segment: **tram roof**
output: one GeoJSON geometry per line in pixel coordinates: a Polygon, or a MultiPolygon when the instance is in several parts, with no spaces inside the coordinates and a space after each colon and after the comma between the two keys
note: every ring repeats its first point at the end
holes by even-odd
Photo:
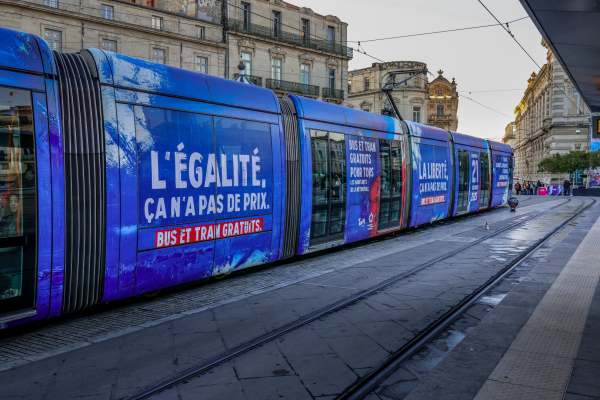
{"type": "Polygon", "coordinates": [[[300,96],[292,95],[296,102],[301,107],[297,107],[298,117],[301,118],[359,128],[401,134],[403,131],[399,121],[393,118],[364,111],[341,106],[300,96]]]}
{"type": "Polygon", "coordinates": [[[481,138],[473,137],[468,135],[450,131],[451,134],[455,143],[467,146],[478,148],[487,149],[486,140],[481,138]]]}
{"type": "Polygon", "coordinates": [[[0,27],[0,37],[2,37],[2,46],[0,46],[0,67],[5,67],[28,71],[36,73],[46,73],[55,74],[56,72],[54,65],[52,52],[46,42],[38,36],[5,28],[0,27]]]}
{"type": "Polygon", "coordinates": [[[268,89],[210,75],[183,69],[97,49],[87,49],[93,55],[101,82],[131,89],[216,103],[230,106],[247,108],[274,113],[279,113],[279,107],[276,95],[268,89]]]}

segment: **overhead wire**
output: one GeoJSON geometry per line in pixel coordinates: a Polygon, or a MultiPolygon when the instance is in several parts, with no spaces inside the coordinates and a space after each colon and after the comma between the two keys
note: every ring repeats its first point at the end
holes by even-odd
{"type": "MultiPolygon", "coordinates": [[[[510,30],[510,29],[501,24],[497,17],[494,15],[482,1],[483,0],[477,0],[485,9],[502,27],[512,38],[518,45],[534,63],[537,67],[541,70],[540,66],[532,56],[527,51],[516,38],[514,34],[510,30]]],[[[579,109],[579,108],[561,87],[558,86],[550,76],[548,72],[547,76],[551,83],[564,94],[567,99],[572,103],[575,108],[579,109]]],[[[588,115],[590,114],[585,114],[588,115]]]]}

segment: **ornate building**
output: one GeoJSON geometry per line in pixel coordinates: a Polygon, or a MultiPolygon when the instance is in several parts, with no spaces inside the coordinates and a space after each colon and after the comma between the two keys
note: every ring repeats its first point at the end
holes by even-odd
{"type": "MultiPolygon", "coordinates": [[[[547,62],[536,75],[535,71],[528,80],[528,86],[522,99],[514,111],[517,116],[515,122],[515,145],[513,149],[515,156],[515,167],[514,172],[515,180],[541,181],[547,184],[559,184],[569,175],[565,174],[542,174],[537,172],[539,161],[554,154],[565,154],[571,151],[585,151],[589,149],[589,142],[588,131],[590,124],[589,111],[585,104],[552,52],[548,49],[547,56],[547,62]]],[[[542,45],[548,48],[546,43],[542,40],[542,45]]]]}
{"type": "Polygon", "coordinates": [[[513,149],[515,148],[516,140],[516,126],[514,122],[512,122],[507,125],[505,129],[505,133],[502,139],[502,143],[507,144],[513,149]]]}
{"type": "MultiPolygon", "coordinates": [[[[458,96],[454,79],[450,83],[443,75],[443,71],[438,71],[439,76],[430,83],[425,75],[417,75],[393,90],[393,97],[403,118],[411,121],[438,126],[446,130],[457,130],[458,122],[457,114],[458,102],[458,96]]],[[[380,114],[382,109],[386,107],[387,97],[381,90],[392,72],[401,72],[396,77],[396,81],[401,81],[409,76],[405,71],[424,69],[428,66],[424,63],[411,61],[398,61],[386,63],[373,63],[371,67],[352,71],[349,72],[348,91],[348,106],[375,113],[380,114]]]]}
{"type": "Polygon", "coordinates": [[[226,78],[233,78],[239,73],[237,66],[240,60],[244,61],[246,68],[244,72],[256,84],[272,89],[279,95],[293,93],[326,101],[346,105],[347,93],[341,82],[347,82],[348,64],[353,55],[352,49],[347,47],[347,24],[335,16],[318,14],[309,8],[296,6],[281,0],[229,0],[229,17],[227,29],[227,41],[229,45],[229,64],[226,78]]]}

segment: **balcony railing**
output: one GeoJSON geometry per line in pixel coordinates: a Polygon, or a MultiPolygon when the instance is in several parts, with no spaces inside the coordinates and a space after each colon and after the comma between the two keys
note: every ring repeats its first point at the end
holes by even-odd
{"type": "Polygon", "coordinates": [[[270,27],[244,22],[236,19],[228,18],[228,28],[234,31],[261,37],[311,49],[353,58],[353,49],[342,45],[324,40],[315,39],[307,36],[285,32],[280,29],[274,29],[270,27]]]}
{"type": "MultiPolygon", "coordinates": [[[[249,75],[245,75],[248,80],[257,86],[262,86],[262,77],[255,76],[249,75]]],[[[234,79],[238,77],[240,75],[239,73],[235,73],[234,75],[234,79]]]]}
{"type": "Polygon", "coordinates": [[[272,79],[266,79],[266,88],[270,89],[277,92],[291,93],[300,94],[304,96],[311,97],[319,97],[319,87],[312,85],[298,83],[272,79]]]}
{"type": "Polygon", "coordinates": [[[344,100],[344,91],[342,90],[323,87],[322,90],[322,95],[323,99],[332,99],[342,101],[344,100]]]}
{"type": "Polygon", "coordinates": [[[452,115],[430,115],[429,118],[430,121],[450,121],[453,119],[452,115]]]}

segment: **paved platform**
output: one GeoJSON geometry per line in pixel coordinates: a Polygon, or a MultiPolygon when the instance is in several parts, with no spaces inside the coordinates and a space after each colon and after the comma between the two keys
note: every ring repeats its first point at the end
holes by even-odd
{"type": "MultiPolygon", "coordinates": [[[[534,242],[589,203],[591,199],[563,198],[524,196],[516,214],[504,208],[434,225],[428,228],[213,283],[176,291],[154,299],[137,300],[79,315],[0,334],[0,398],[5,399],[120,399],[315,311],[458,248],[481,237],[554,206],[562,205],[541,218],[533,219],[390,286],[339,311],[311,323],[157,395],[154,399],[333,399],[465,297],[527,249],[534,242]]],[[[518,334],[561,272],[600,215],[600,207],[596,207],[563,229],[554,239],[516,270],[514,275],[454,326],[456,334],[446,337],[447,347],[431,371],[416,377],[414,368],[406,368],[405,379],[387,383],[385,392],[372,393],[371,398],[473,398],[481,391],[518,334]],[[470,343],[482,352],[463,348],[470,343]],[[471,353],[478,354],[470,365],[471,353]]],[[[567,285],[577,274],[564,277],[563,286],[567,285]]],[[[584,368],[575,369],[573,374],[585,375],[584,368]]],[[[598,349],[596,341],[585,348],[598,349]]]]}

